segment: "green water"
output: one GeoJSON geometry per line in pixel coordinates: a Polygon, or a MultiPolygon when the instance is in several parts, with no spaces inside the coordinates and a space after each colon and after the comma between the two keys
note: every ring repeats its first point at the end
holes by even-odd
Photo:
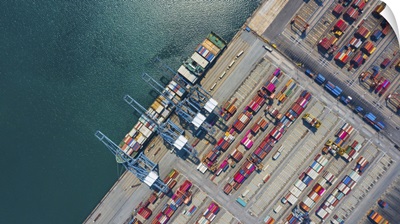
{"type": "Polygon", "coordinates": [[[9,0],[0,2],[0,132],[3,154],[0,158],[2,172],[0,223],[79,223],[83,221],[112,185],[118,176],[115,159],[93,135],[98,128],[118,143],[135,122],[132,111],[121,98],[128,93],[147,106],[152,100],[148,95],[149,88],[140,78],[140,73],[155,71],[149,60],[157,55],[176,69],[183,57],[191,55],[195,47],[213,30],[228,41],[258,5],[259,0],[226,0],[222,1],[192,0],[185,1],[121,0],[108,1],[70,0],[9,0]]]}

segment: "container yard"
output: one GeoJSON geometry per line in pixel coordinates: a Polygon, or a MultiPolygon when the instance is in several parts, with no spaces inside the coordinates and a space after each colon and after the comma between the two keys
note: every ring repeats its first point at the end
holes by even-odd
{"type": "MultiPolygon", "coordinates": [[[[397,113],[390,106],[386,109],[380,108],[385,106],[384,101],[390,93],[394,92],[396,87],[392,87],[389,83],[394,83],[398,86],[400,80],[398,65],[399,61],[398,57],[399,45],[393,31],[387,21],[379,14],[386,5],[378,1],[361,1],[332,1],[321,7],[315,2],[308,2],[301,7],[293,18],[300,17],[309,25],[306,31],[301,34],[297,33],[293,28],[293,24],[288,24],[280,36],[286,38],[285,42],[280,38],[272,40],[277,46],[285,48],[289,46],[290,41],[305,52],[313,52],[313,54],[299,54],[296,58],[300,61],[306,62],[305,57],[312,57],[322,67],[337,70],[333,75],[354,91],[364,92],[363,98],[373,104],[381,110],[385,110],[388,117],[392,112],[397,113]],[[374,76],[367,75],[362,76],[369,73],[374,74],[374,76]],[[382,87],[385,82],[386,88],[382,87]]],[[[310,73],[305,74],[313,73],[313,68],[308,66],[310,73]]],[[[400,122],[397,117],[395,122],[400,122]]]]}
{"type": "MultiPolygon", "coordinates": [[[[395,223],[396,211],[391,206],[395,201],[387,196],[396,192],[396,185],[392,183],[384,195],[385,184],[395,181],[400,157],[393,144],[387,138],[398,118],[392,117],[390,123],[382,118],[383,108],[379,112],[356,102],[363,97],[368,99],[375,94],[377,98],[371,105],[375,106],[385,100],[398,107],[397,101],[398,75],[385,75],[397,70],[395,65],[398,46],[395,42],[393,33],[376,13],[383,6],[373,1],[355,0],[338,2],[332,1],[319,6],[315,1],[303,2],[293,18],[288,18],[280,37],[288,37],[294,45],[318,58],[318,63],[325,67],[334,66],[338,77],[345,75],[347,82],[340,79],[333,79],[325,72],[321,72],[312,67],[305,67],[298,61],[289,61],[280,50],[284,43],[277,38],[268,43],[277,50],[267,50],[263,47],[268,42],[245,25],[229,44],[213,32],[197,46],[191,56],[186,58],[181,66],[172,70],[171,81],[165,86],[157,87],[160,95],[148,109],[144,109],[138,121],[117,147],[123,151],[116,156],[119,162],[127,165],[126,159],[144,154],[159,165],[151,169],[152,180],[146,179],[142,185],[132,173],[125,173],[85,222],[150,223],[294,223],[308,222],[354,223],[364,217],[362,221],[379,223],[386,222],[395,223]],[[348,86],[361,94],[370,86],[368,95],[348,94],[348,86]],[[377,196],[386,203],[371,204],[377,196]],[[154,183],[164,184],[166,188],[156,188],[154,183]],[[382,52],[382,46],[390,49],[382,52]],[[127,200],[122,204],[117,202],[127,200]]],[[[138,163],[147,163],[145,158],[138,163]]]]}

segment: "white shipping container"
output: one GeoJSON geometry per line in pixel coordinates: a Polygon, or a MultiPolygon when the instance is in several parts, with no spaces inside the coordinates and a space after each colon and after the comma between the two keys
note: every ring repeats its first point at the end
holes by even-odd
{"type": "Polygon", "coordinates": [[[343,192],[343,191],[346,186],[342,181],[338,186],[337,188],[338,190],[343,192]]]}
{"type": "Polygon", "coordinates": [[[297,188],[298,187],[293,186],[291,190],[290,189],[290,193],[291,193],[296,197],[298,198],[300,195],[302,191],[297,188]]]}
{"type": "Polygon", "coordinates": [[[354,149],[357,151],[359,151],[360,150],[362,146],[361,143],[358,143],[354,149]]]}
{"type": "Polygon", "coordinates": [[[305,200],[302,202],[310,208],[312,208],[315,204],[315,203],[312,199],[307,196],[305,200]]]}
{"type": "Polygon", "coordinates": [[[359,180],[360,176],[356,171],[352,171],[349,176],[350,178],[357,182],[359,180]]]}
{"type": "Polygon", "coordinates": [[[346,123],[342,125],[341,129],[344,130],[348,127],[348,125],[350,124],[346,123]]]}
{"type": "Polygon", "coordinates": [[[315,170],[311,169],[307,172],[307,176],[308,175],[314,180],[317,178],[318,174],[315,170]]]}
{"type": "Polygon", "coordinates": [[[195,51],[191,57],[191,59],[201,66],[202,68],[206,68],[209,63],[208,61],[201,56],[196,52],[195,51]]]}
{"type": "Polygon", "coordinates": [[[319,196],[316,192],[312,191],[310,196],[309,196],[311,199],[312,200],[315,202],[316,200],[315,199],[319,196]]]}
{"type": "Polygon", "coordinates": [[[352,127],[348,129],[347,133],[350,135],[353,133],[354,129],[353,127],[352,127]]]}
{"type": "Polygon", "coordinates": [[[131,137],[134,137],[137,132],[138,131],[134,128],[132,128],[130,132],[127,134],[131,137]]]}
{"type": "Polygon", "coordinates": [[[332,192],[331,194],[335,196],[339,193],[339,191],[336,187],[332,192]]]}
{"type": "Polygon", "coordinates": [[[328,207],[324,209],[330,214],[331,212],[332,214],[332,209],[329,208],[331,207],[328,207]]]}
{"type": "Polygon", "coordinates": [[[356,158],[357,158],[357,157],[359,154],[360,153],[356,151],[352,157],[353,159],[356,158]]]}
{"type": "Polygon", "coordinates": [[[346,185],[342,192],[346,195],[350,192],[351,189],[347,186],[346,185]]]}
{"type": "Polygon", "coordinates": [[[331,204],[335,202],[334,201],[335,198],[331,193],[328,198],[325,200],[327,201],[331,204]]]}
{"type": "Polygon", "coordinates": [[[178,73],[188,80],[190,82],[193,84],[197,81],[197,77],[194,75],[186,68],[182,65],[178,70],[178,73]]]}
{"type": "Polygon", "coordinates": [[[324,186],[326,184],[326,180],[322,178],[322,179],[319,180],[318,183],[319,184],[322,186],[324,186]]]}
{"type": "Polygon", "coordinates": [[[287,197],[287,201],[292,205],[294,205],[297,201],[299,199],[292,194],[289,194],[289,197],[287,197]]]}
{"type": "Polygon", "coordinates": [[[318,160],[317,162],[323,166],[326,166],[327,162],[328,164],[328,159],[324,158],[326,157],[321,156],[318,160]]]}
{"type": "Polygon", "coordinates": [[[302,191],[308,186],[300,180],[297,180],[295,184],[295,186],[300,190],[302,191]]]}
{"type": "Polygon", "coordinates": [[[317,213],[318,216],[322,219],[324,219],[329,215],[327,211],[322,208],[320,208],[317,213]]]}
{"type": "Polygon", "coordinates": [[[140,130],[139,131],[147,138],[153,133],[144,125],[140,128],[140,130]]]}
{"type": "Polygon", "coordinates": [[[355,185],[356,187],[357,182],[353,182],[349,185],[350,189],[354,189],[355,185]]]}
{"type": "Polygon", "coordinates": [[[216,215],[214,214],[213,213],[209,219],[210,223],[211,222],[215,219],[216,215]]]}

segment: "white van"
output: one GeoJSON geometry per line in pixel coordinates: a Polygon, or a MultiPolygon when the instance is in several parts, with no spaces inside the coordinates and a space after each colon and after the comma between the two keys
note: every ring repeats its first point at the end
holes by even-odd
{"type": "Polygon", "coordinates": [[[270,46],[266,45],[263,45],[263,48],[270,52],[274,51],[273,50],[270,46]]]}
{"type": "Polygon", "coordinates": [[[242,194],[242,196],[244,199],[249,192],[249,189],[245,190],[242,194]]]}
{"type": "Polygon", "coordinates": [[[274,160],[276,160],[280,157],[281,153],[281,152],[277,151],[272,158],[274,160]]]}

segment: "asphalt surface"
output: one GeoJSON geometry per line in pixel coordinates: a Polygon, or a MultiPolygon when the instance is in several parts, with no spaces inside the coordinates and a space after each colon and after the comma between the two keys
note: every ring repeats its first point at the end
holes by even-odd
{"type": "Polygon", "coordinates": [[[290,0],[281,11],[277,16],[273,22],[266,30],[263,35],[265,37],[270,40],[272,40],[276,38],[280,33],[282,33],[285,28],[287,23],[291,20],[292,16],[294,15],[304,2],[304,0],[290,0]]]}

